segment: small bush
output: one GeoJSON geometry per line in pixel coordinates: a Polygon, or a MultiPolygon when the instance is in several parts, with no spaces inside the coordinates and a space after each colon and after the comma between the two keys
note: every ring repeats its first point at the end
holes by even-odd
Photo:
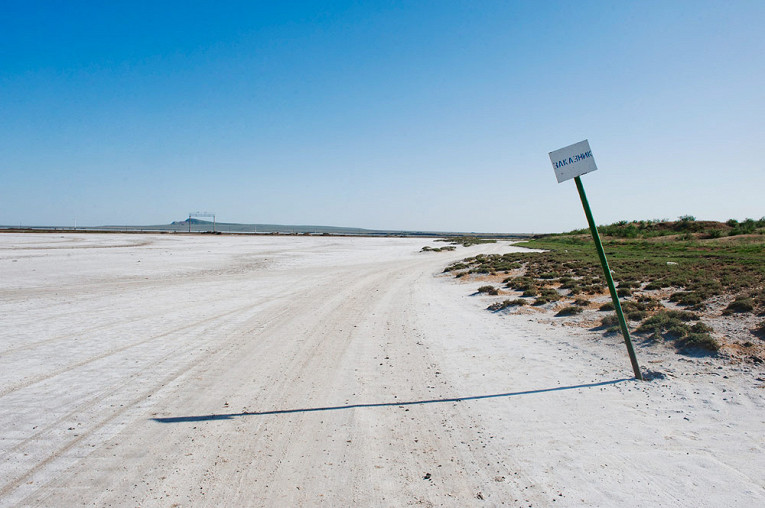
{"type": "Polygon", "coordinates": [[[607,335],[618,333],[620,329],[618,318],[615,314],[610,314],[603,317],[600,324],[598,328],[604,329],[604,333],[607,335]]]}
{"type": "Polygon", "coordinates": [[[719,343],[710,335],[712,329],[706,324],[698,322],[689,327],[687,321],[697,320],[698,316],[692,313],[683,311],[666,311],[658,313],[644,321],[635,332],[648,334],[651,339],[656,340],[665,337],[676,341],[675,347],[680,351],[692,349],[700,349],[705,351],[714,352],[718,351],[720,347],[719,343]]]}
{"type": "Polygon", "coordinates": [[[617,295],[621,297],[631,296],[632,295],[632,291],[628,288],[618,288],[617,291],[617,295]]]}
{"type": "Polygon", "coordinates": [[[765,306],[765,289],[761,289],[761,290],[750,293],[749,296],[752,300],[755,307],[761,307],[765,306]]]}
{"type": "Polygon", "coordinates": [[[585,307],[589,305],[590,303],[590,301],[586,299],[581,298],[577,298],[574,302],[574,305],[585,307]]]}
{"type": "Polygon", "coordinates": [[[601,311],[613,311],[615,308],[612,302],[607,302],[600,306],[598,310],[601,311]]]}
{"type": "Polygon", "coordinates": [[[635,333],[646,334],[651,338],[655,340],[659,339],[662,335],[667,334],[676,338],[681,337],[690,332],[690,327],[683,322],[682,320],[675,316],[671,316],[666,312],[661,312],[645,320],[637,329],[635,333]]]}
{"type": "Polygon", "coordinates": [[[452,271],[463,270],[469,268],[469,265],[466,264],[461,262],[458,262],[448,266],[444,269],[444,272],[448,272],[452,271]]]}
{"type": "Polygon", "coordinates": [[[752,312],[754,309],[754,303],[752,299],[747,297],[739,297],[728,305],[724,311],[725,314],[752,312]]]}
{"type": "Polygon", "coordinates": [[[639,302],[630,301],[621,302],[622,311],[626,312],[641,311],[645,311],[646,307],[643,303],[639,302]]]}
{"type": "Polygon", "coordinates": [[[692,312],[671,310],[667,310],[656,314],[657,315],[663,315],[671,319],[677,319],[683,321],[696,321],[700,319],[700,316],[692,312]]]}
{"type": "Polygon", "coordinates": [[[684,323],[673,319],[670,319],[666,324],[664,328],[664,333],[673,338],[681,338],[685,336],[690,333],[690,327],[684,323]]]}
{"type": "Polygon", "coordinates": [[[505,300],[502,302],[498,302],[491,305],[486,308],[491,311],[499,311],[512,306],[522,306],[527,304],[526,300],[518,299],[513,300],[505,300]]]}
{"type": "Polygon", "coordinates": [[[691,332],[696,333],[707,333],[712,332],[712,328],[704,323],[702,322],[698,322],[691,326],[691,332]]]}
{"type": "Polygon", "coordinates": [[[478,292],[487,294],[492,295],[498,295],[498,289],[493,286],[489,285],[487,285],[478,288],[478,292]]]}
{"type": "Polygon", "coordinates": [[[602,293],[604,290],[602,286],[595,284],[590,285],[582,286],[581,289],[582,292],[589,295],[594,295],[602,293]]]}
{"type": "Polygon", "coordinates": [[[715,230],[710,230],[708,233],[708,238],[713,239],[719,238],[722,237],[722,231],[719,229],[713,229],[715,230]]]}
{"type": "Polygon", "coordinates": [[[561,297],[558,292],[553,289],[545,288],[539,292],[539,295],[533,305],[542,305],[548,303],[557,301],[561,299],[561,297]]]}
{"type": "Polygon", "coordinates": [[[717,352],[720,348],[719,342],[712,337],[708,332],[691,332],[678,343],[679,350],[698,349],[711,352],[717,352]]]}
{"type": "Polygon", "coordinates": [[[567,306],[558,311],[559,312],[555,315],[558,316],[566,316],[579,314],[583,311],[581,307],[579,306],[567,306]]]}
{"type": "Polygon", "coordinates": [[[528,277],[519,277],[511,280],[507,283],[507,287],[519,291],[525,291],[536,287],[536,282],[532,279],[528,277]]]}
{"type": "Polygon", "coordinates": [[[527,297],[533,297],[538,296],[539,292],[536,287],[531,287],[524,291],[523,290],[522,296],[527,297]]]}
{"type": "Polygon", "coordinates": [[[487,310],[494,311],[494,312],[499,311],[505,308],[509,307],[509,300],[506,300],[502,302],[497,302],[492,304],[487,307],[487,310]]]}
{"type": "Polygon", "coordinates": [[[663,307],[660,301],[644,295],[637,296],[637,302],[642,306],[637,310],[655,310],[659,309],[663,307]]]}
{"type": "Polygon", "coordinates": [[[647,311],[636,310],[635,311],[631,311],[626,313],[626,316],[628,320],[633,321],[640,321],[646,318],[647,316],[647,311]]]}
{"type": "Polygon", "coordinates": [[[701,304],[705,299],[704,295],[698,293],[694,291],[680,291],[675,293],[670,296],[670,300],[679,304],[677,305],[688,306],[697,306],[701,304]]]}
{"type": "Polygon", "coordinates": [[[440,252],[453,251],[457,248],[454,246],[446,246],[438,248],[433,248],[429,246],[425,246],[420,250],[423,252],[440,252]]]}

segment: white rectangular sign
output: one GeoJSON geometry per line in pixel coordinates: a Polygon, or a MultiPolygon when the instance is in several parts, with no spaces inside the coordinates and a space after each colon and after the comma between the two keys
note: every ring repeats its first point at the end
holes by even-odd
{"type": "Polygon", "coordinates": [[[597,168],[587,139],[549,153],[550,159],[553,166],[558,183],[562,182],[587,173],[597,170],[597,168]]]}

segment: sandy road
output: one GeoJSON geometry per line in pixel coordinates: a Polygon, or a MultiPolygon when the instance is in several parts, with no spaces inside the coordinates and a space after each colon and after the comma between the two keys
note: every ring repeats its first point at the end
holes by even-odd
{"type": "Polygon", "coordinates": [[[3,441],[0,497],[4,504],[41,505],[200,505],[351,504],[378,501],[383,504],[429,499],[433,482],[422,478],[440,467],[450,486],[436,497],[474,498],[482,483],[467,472],[465,461],[482,462],[486,459],[456,449],[465,436],[449,436],[448,426],[473,425],[448,404],[434,412],[389,404],[433,397],[439,374],[412,326],[419,302],[413,300],[411,287],[420,277],[430,278],[449,259],[417,254],[422,241],[400,240],[355,247],[364,240],[230,240],[218,255],[216,240],[200,239],[178,242],[159,237],[143,237],[120,243],[112,237],[52,238],[41,245],[38,237],[15,237],[4,253],[5,266],[18,270],[2,286],[4,333],[0,352],[3,441]],[[440,458],[445,438],[455,456],[440,458]],[[346,407],[362,404],[384,404],[377,407],[346,407]]]}
{"type": "Polygon", "coordinates": [[[522,316],[504,320],[482,310],[485,305],[462,286],[436,276],[449,261],[474,253],[511,250],[507,245],[461,248],[455,253],[419,253],[423,240],[303,238],[226,238],[108,235],[0,235],[0,316],[4,327],[0,335],[0,505],[44,506],[340,506],[629,505],[636,497],[671,506],[735,501],[741,506],[765,500],[762,476],[762,395],[737,387],[734,405],[713,386],[637,386],[617,344],[598,344],[569,330],[552,330],[522,316]],[[725,422],[729,429],[700,444],[698,433],[725,422]],[[688,432],[689,420],[664,421],[679,409],[703,426],[688,432]]]}

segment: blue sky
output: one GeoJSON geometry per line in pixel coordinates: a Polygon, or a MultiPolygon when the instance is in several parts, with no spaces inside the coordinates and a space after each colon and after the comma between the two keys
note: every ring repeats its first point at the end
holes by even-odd
{"type": "Polygon", "coordinates": [[[219,221],[330,225],[375,228],[515,232],[562,231],[586,226],[573,181],[557,185],[547,152],[587,138],[600,170],[582,177],[597,221],[667,218],[690,214],[700,219],[762,218],[765,189],[765,2],[458,1],[220,2],[41,2],[3,0],[0,20],[0,224],[57,225],[156,224],[179,220],[195,209],[215,211],[219,221]]]}

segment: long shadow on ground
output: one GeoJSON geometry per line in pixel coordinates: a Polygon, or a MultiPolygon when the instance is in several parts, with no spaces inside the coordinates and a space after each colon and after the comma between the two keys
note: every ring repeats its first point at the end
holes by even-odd
{"type": "Polygon", "coordinates": [[[599,387],[621,383],[634,380],[630,378],[624,378],[610,381],[534,390],[486,395],[460,397],[410,401],[404,401],[358,404],[310,408],[273,410],[269,411],[231,413],[159,418],[151,418],[155,422],[166,423],[199,422],[205,421],[224,420],[238,417],[253,416],[260,416],[340,410],[364,408],[394,407],[440,403],[447,403],[505,397],[512,397],[578,389],[599,387]]]}

